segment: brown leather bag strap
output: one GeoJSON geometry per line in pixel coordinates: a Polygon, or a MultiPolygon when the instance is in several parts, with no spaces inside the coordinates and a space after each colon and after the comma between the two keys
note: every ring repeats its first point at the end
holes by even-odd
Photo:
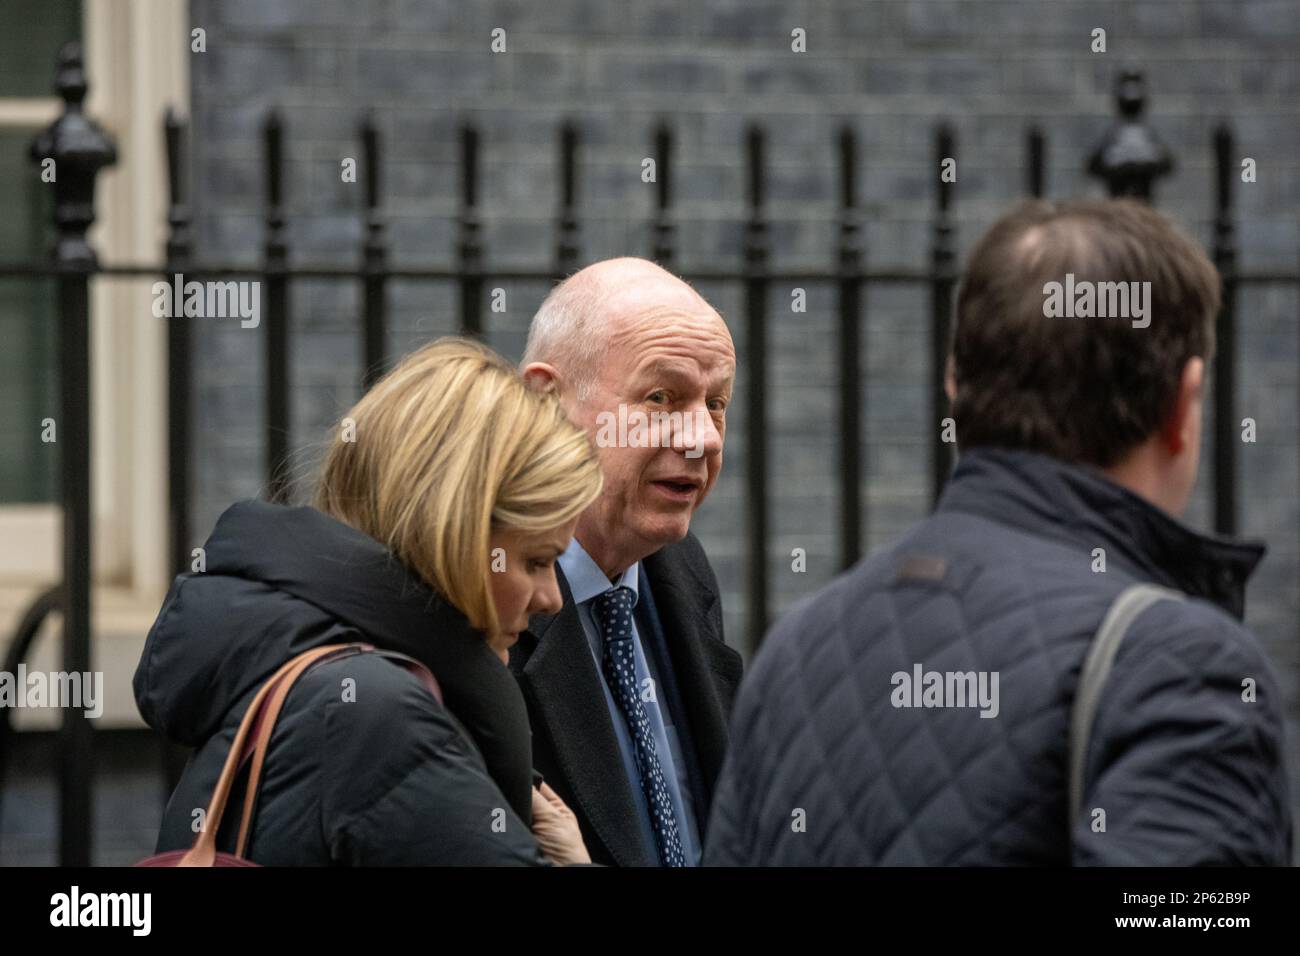
{"type": "Polygon", "coordinates": [[[240,827],[235,854],[243,858],[251,831],[251,825],[260,786],[260,779],[270,739],[283,704],[296,679],[312,667],[328,659],[352,655],[344,653],[350,651],[354,654],[374,649],[370,645],[357,643],[348,645],[330,645],[329,649],[336,653],[316,656],[291,680],[287,678],[277,687],[259,717],[252,738],[254,742],[250,752],[246,752],[242,762],[247,761],[250,756],[252,761],[246,786],[240,827]]]}
{"type": "MultiPolygon", "coordinates": [[[[244,856],[259,793],[261,772],[277,717],[283,702],[282,695],[278,701],[274,699],[263,708],[263,713],[258,717],[251,740],[252,747],[246,745],[240,766],[252,759],[252,764],[246,787],[237,846],[235,855],[244,856]]],[[[343,653],[351,649],[352,653],[375,653],[413,674],[439,703],[443,703],[441,688],[433,674],[424,664],[405,654],[377,649],[371,644],[358,643],[349,645],[335,645],[339,652],[333,659],[351,655],[343,653]]],[[[324,656],[311,662],[308,669],[326,661],[324,656]]],[[[284,686],[284,697],[290,688],[284,686]]]]}
{"type": "MultiPolygon", "coordinates": [[[[353,645],[331,645],[311,649],[285,663],[259,690],[250,704],[240,724],[207,809],[200,834],[194,845],[181,859],[177,866],[211,867],[216,858],[216,838],[234,780],[245,758],[245,744],[254,725],[262,715],[264,706],[276,693],[275,714],[268,709],[263,727],[273,727],[280,706],[295,681],[315,661],[353,645]]],[[[269,740],[269,728],[266,733],[269,740]]]]}

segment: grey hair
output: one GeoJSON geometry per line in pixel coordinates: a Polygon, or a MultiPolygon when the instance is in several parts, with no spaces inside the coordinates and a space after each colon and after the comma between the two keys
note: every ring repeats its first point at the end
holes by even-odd
{"type": "Polygon", "coordinates": [[[578,401],[585,400],[608,350],[608,336],[603,324],[602,304],[605,297],[602,284],[588,280],[573,281],[572,277],[556,285],[545,298],[531,321],[521,367],[537,361],[552,365],[574,384],[578,401]]]}

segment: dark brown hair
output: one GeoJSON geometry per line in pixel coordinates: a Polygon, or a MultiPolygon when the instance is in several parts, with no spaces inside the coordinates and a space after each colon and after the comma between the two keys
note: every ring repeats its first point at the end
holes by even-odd
{"type": "Polygon", "coordinates": [[[1214,324],[1221,296],[1218,272],[1193,240],[1148,206],[1131,200],[1093,200],[1062,203],[1030,200],[996,222],[972,251],[960,288],[950,353],[956,388],[953,411],[959,448],[995,446],[1042,452],[1068,462],[1109,467],[1158,430],[1172,409],[1186,362],[1197,355],[1210,364],[1214,349],[1214,324]],[[1135,327],[1128,318],[1048,317],[1045,313],[1047,283],[1064,283],[1071,272],[1076,282],[1149,282],[1149,327],[1135,327]]]}

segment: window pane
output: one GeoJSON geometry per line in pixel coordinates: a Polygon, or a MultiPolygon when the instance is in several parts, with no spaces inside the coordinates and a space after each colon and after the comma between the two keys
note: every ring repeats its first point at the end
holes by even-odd
{"type": "MultiPolygon", "coordinates": [[[[56,348],[56,293],[53,280],[3,276],[0,280],[0,503],[29,503],[53,501],[57,499],[57,443],[41,442],[42,419],[58,419],[56,348]]],[[[51,229],[52,187],[40,181],[37,167],[28,159],[27,148],[36,130],[0,128],[0,207],[9,213],[0,217],[0,259],[30,261],[45,256],[51,229]]]]}
{"type": "Polygon", "coordinates": [[[0,97],[25,97],[54,95],[54,76],[57,52],[66,41],[81,39],[81,0],[4,0],[0,5],[0,97]]]}

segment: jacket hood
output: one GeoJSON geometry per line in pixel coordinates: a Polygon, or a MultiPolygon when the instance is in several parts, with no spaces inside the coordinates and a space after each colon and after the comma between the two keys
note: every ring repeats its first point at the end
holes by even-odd
{"type": "Polygon", "coordinates": [[[1239,620],[1244,615],[1245,583],[1267,550],[1262,543],[1241,541],[1196,531],[1142,497],[1089,468],[1065,463],[1042,454],[1018,450],[977,448],[963,454],[937,507],[966,512],[1071,543],[1105,548],[1108,561],[1117,560],[1138,576],[1212,602],[1239,620]]]}
{"type": "Polygon", "coordinates": [[[439,680],[447,709],[470,733],[492,775],[513,807],[529,819],[532,781],[530,731],[524,699],[512,675],[459,610],[431,590],[379,542],[313,508],[283,506],[252,500],[234,504],[221,516],[205,546],[206,572],[178,575],[149,634],[132,685],[143,720],[171,739],[195,748],[223,726],[231,707],[293,656],[318,645],[359,641],[408,655],[425,664],[439,680]]]}

